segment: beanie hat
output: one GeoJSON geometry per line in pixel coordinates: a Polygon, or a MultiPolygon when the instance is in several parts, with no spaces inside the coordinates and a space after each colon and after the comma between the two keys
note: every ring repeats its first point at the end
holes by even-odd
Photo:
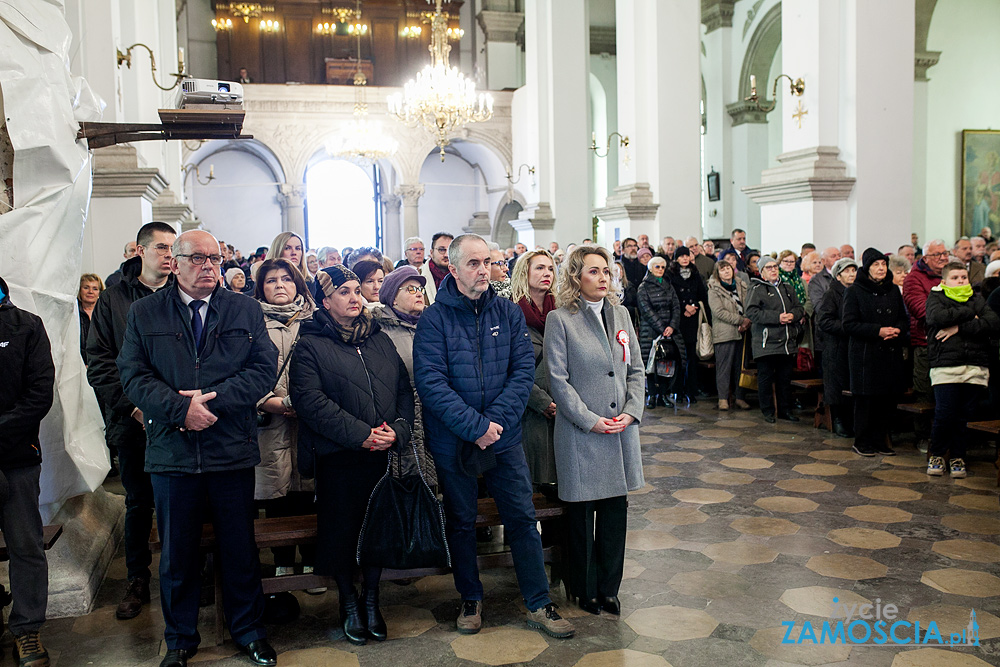
{"type": "MultiPolygon", "coordinates": [[[[1000,274],[1000,260],[994,260],[989,263],[986,268],[984,277],[987,278],[995,276],[1000,274]]],[[[0,299],[2,299],[2,292],[0,292],[0,299]]]]}
{"type": "Polygon", "coordinates": [[[681,256],[690,256],[691,254],[690,250],[685,246],[681,245],[674,250],[673,258],[675,261],[681,256]]]}
{"type": "Polygon", "coordinates": [[[857,268],[858,264],[855,260],[848,257],[844,257],[836,261],[831,271],[832,276],[835,278],[847,268],[852,266],[857,268]]]}
{"type": "Polygon", "coordinates": [[[233,267],[225,272],[225,281],[227,285],[231,285],[232,281],[236,274],[243,274],[243,270],[238,267],[233,267]]]}
{"type": "Polygon", "coordinates": [[[647,257],[652,257],[653,253],[649,248],[644,247],[639,250],[637,254],[637,258],[640,259],[645,255],[647,257]]]}
{"type": "Polygon", "coordinates": [[[323,269],[317,274],[316,278],[320,293],[317,294],[317,301],[321,301],[323,297],[327,297],[332,296],[341,285],[352,280],[361,283],[357,275],[343,265],[339,264],[332,267],[328,267],[323,269]]]}
{"type": "Polygon", "coordinates": [[[426,277],[422,275],[412,266],[404,266],[393,271],[386,276],[379,294],[379,298],[380,302],[389,307],[393,306],[400,287],[406,282],[410,280],[416,280],[421,286],[425,286],[427,281],[426,277]]]}
{"type": "Polygon", "coordinates": [[[757,262],[758,271],[762,271],[768,264],[773,263],[778,264],[777,260],[773,257],[769,255],[762,255],[757,262]]]}
{"type": "Polygon", "coordinates": [[[870,270],[872,265],[879,260],[887,261],[885,254],[878,250],[870,247],[863,252],[862,259],[862,266],[867,274],[870,270]]]}

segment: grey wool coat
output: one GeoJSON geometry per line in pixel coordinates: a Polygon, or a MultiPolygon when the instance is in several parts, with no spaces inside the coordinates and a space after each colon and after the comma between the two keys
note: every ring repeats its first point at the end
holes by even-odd
{"type": "Polygon", "coordinates": [[[557,406],[554,430],[554,444],[559,498],[569,502],[588,501],[621,496],[644,485],[639,435],[639,422],[642,418],[645,379],[639,344],[627,309],[604,302],[602,314],[607,326],[581,299],[576,313],[564,306],[550,313],[546,321],[544,348],[550,376],[550,392],[557,406]],[[636,420],[620,434],[598,434],[590,431],[600,418],[613,418],[623,413],[631,415],[636,420]],[[625,331],[629,337],[630,363],[625,364],[623,346],[617,341],[618,331],[625,331]]]}

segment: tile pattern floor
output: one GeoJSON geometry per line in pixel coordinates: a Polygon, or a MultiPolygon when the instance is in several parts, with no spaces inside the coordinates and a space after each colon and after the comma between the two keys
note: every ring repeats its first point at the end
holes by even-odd
{"type": "MultiPolygon", "coordinates": [[[[512,570],[485,571],[485,630],[477,636],[460,636],[453,630],[458,604],[450,576],[429,577],[404,585],[383,583],[382,593],[391,641],[360,647],[349,646],[337,629],[336,593],[313,596],[297,593],[303,614],[296,622],[268,628],[283,667],[385,665],[496,665],[518,663],[584,667],[698,665],[724,666],[857,665],[868,667],[908,667],[1000,664],[1000,510],[993,466],[987,462],[972,462],[969,479],[929,478],[922,472],[923,456],[905,444],[897,457],[863,459],[850,453],[850,442],[801,424],[766,425],[756,412],[717,412],[705,401],[691,408],[648,412],[641,429],[647,484],[631,495],[622,617],[588,615],[566,603],[561,588],[553,595],[578,628],[576,638],[562,642],[526,629],[512,570]],[[909,621],[937,622],[942,632],[960,632],[968,623],[970,609],[976,609],[982,644],[979,648],[782,645],[784,621],[822,623],[837,598],[839,604],[893,603],[909,621]]],[[[123,559],[119,553],[100,592],[97,608],[87,617],[49,621],[43,635],[57,667],[84,665],[154,667],[160,659],[163,624],[157,598],[135,621],[116,622],[113,607],[125,588],[123,559]]],[[[214,647],[209,608],[202,615],[203,649],[191,664],[247,665],[230,642],[214,647]]],[[[0,665],[12,665],[9,648],[0,665]]]]}

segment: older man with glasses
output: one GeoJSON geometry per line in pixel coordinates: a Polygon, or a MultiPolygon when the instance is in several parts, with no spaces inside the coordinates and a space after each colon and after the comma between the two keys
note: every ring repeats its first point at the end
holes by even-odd
{"type": "MultiPolygon", "coordinates": [[[[934,239],[925,244],[922,257],[916,263],[903,282],[902,295],[910,320],[910,342],[913,358],[913,389],[919,401],[933,402],[933,396],[930,381],[926,331],[926,303],[931,290],[941,282],[941,271],[949,260],[949,253],[942,239],[934,239]]],[[[917,433],[929,433],[930,421],[926,418],[920,416],[917,433]]]]}
{"type": "Polygon", "coordinates": [[[404,241],[404,258],[400,260],[396,263],[395,268],[401,268],[405,266],[411,266],[419,272],[425,263],[425,249],[424,242],[418,237],[410,237],[404,241]]]}

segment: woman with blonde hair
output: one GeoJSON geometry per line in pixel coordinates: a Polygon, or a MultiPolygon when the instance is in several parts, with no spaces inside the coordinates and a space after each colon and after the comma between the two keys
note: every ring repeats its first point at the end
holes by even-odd
{"type": "Polygon", "coordinates": [[[570,590],[584,610],[597,615],[601,610],[620,615],[619,589],[623,574],[627,517],[627,493],[644,485],[638,425],[643,413],[644,370],[638,341],[629,314],[613,292],[612,257],[606,249],[595,246],[578,246],[568,257],[562,268],[556,299],[557,309],[547,315],[544,354],[549,367],[550,391],[556,405],[554,432],[554,447],[559,498],[569,503],[568,512],[570,590]]]}
{"type": "Polygon", "coordinates": [[[301,237],[293,232],[282,232],[275,237],[271,244],[266,256],[267,259],[286,259],[299,271],[303,278],[308,284],[314,280],[306,264],[306,246],[301,237]]]}
{"type": "Polygon", "coordinates": [[[105,288],[103,281],[98,275],[91,273],[81,275],[77,297],[80,326],[80,351],[86,367],[88,360],[86,352],[86,344],[94,309],[101,294],[105,288]]]}
{"type": "Polygon", "coordinates": [[[524,315],[534,350],[535,360],[535,380],[522,421],[523,445],[532,481],[536,485],[557,483],[553,443],[553,434],[556,405],[550,394],[548,366],[543,355],[545,326],[548,314],[555,310],[555,264],[553,256],[545,250],[536,250],[523,254],[515,264],[510,283],[512,300],[520,307],[524,315]]]}

